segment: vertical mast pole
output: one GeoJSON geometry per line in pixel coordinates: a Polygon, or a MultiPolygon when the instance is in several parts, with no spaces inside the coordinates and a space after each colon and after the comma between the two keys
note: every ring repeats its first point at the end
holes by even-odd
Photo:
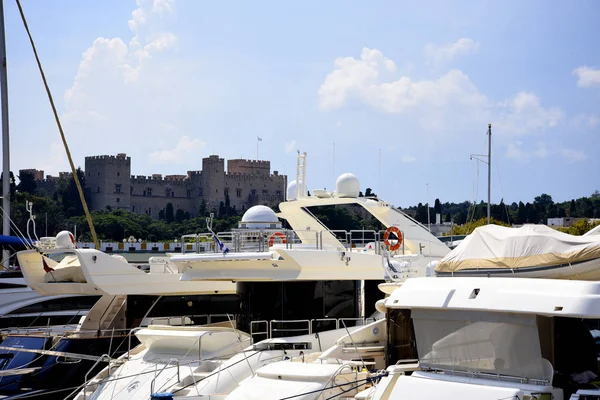
{"type": "MultiPolygon", "coordinates": [[[[10,235],[10,183],[9,132],[8,109],[7,67],[6,54],[6,44],[3,0],[0,0],[0,82],[1,86],[0,97],[1,109],[2,131],[3,165],[3,180],[2,184],[3,198],[2,204],[3,210],[3,235],[10,235]]],[[[4,263],[4,268],[8,267],[8,259],[9,255],[8,251],[4,250],[2,256],[4,263]]]]}
{"type": "Polygon", "coordinates": [[[489,225],[491,222],[491,164],[491,145],[492,141],[491,122],[488,126],[488,193],[487,216],[487,224],[489,225]]]}

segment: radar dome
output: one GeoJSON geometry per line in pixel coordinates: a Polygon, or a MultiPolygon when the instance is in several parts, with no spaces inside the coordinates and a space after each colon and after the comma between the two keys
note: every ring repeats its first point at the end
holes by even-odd
{"type": "MultiPolygon", "coordinates": [[[[287,187],[286,196],[286,200],[289,201],[296,200],[297,198],[297,182],[298,181],[294,180],[290,182],[289,182],[287,187]]],[[[300,196],[307,196],[306,189],[305,187],[305,192],[300,196]]]]}
{"type": "Polygon", "coordinates": [[[71,232],[65,230],[58,233],[56,237],[56,248],[59,249],[71,249],[75,248],[75,241],[74,237],[71,232]]]}
{"type": "Polygon", "coordinates": [[[360,186],[358,178],[354,174],[348,173],[344,173],[337,178],[336,185],[336,193],[337,197],[344,198],[354,198],[359,196],[359,190],[360,186]]]}
{"type": "Polygon", "coordinates": [[[281,225],[278,218],[275,213],[272,209],[263,205],[257,205],[250,208],[245,212],[239,225],[240,228],[252,228],[256,229],[271,228],[279,228],[281,225]]]}

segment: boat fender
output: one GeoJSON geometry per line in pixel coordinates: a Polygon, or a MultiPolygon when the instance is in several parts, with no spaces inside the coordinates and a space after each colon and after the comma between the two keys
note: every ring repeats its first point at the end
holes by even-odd
{"type": "Polygon", "coordinates": [[[172,400],[173,398],[173,394],[169,392],[159,392],[151,394],[150,400],[172,400]]]}

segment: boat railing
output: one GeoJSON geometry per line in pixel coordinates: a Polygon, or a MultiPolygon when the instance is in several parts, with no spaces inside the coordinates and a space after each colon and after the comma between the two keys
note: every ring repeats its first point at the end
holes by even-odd
{"type": "MultiPolygon", "coordinates": [[[[22,335],[27,335],[34,334],[38,336],[41,334],[45,334],[49,336],[52,334],[56,334],[61,332],[67,332],[73,330],[73,327],[77,325],[77,322],[58,325],[50,325],[49,323],[52,311],[41,311],[43,312],[32,314],[34,313],[20,314],[13,314],[6,316],[15,318],[35,316],[35,319],[26,327],[9,327],[0,329],[0,334],[5,335],[13,334],[22,335]],[[44,316],[49,316],[48,323],[45,325],[33,325],[34,322],[44,316]]],[[[72,316],[71,321],[86,315],[88,311],[78,311],[72,316]]]]}
{"type": "MultiPolygon", "coordinates": [[[[232,252],[266,252],[275,244],[285,245],[285,249],[292,249],[300,244],[305,248],[321,250],[325,248],[338,247],[342,246],[347,251],[363,251],[370,250],[379,255],[384,248],[383,239],[386,230],[319,230],[291,230],[272,228],[256,229],[249,228],[245,229],[235,229],[231,231],[216,233],[216,237],[232,252]]],[[[209,252],[219,253],[223,251],[214,241],[213,234],[198,234],[194,235],[185,235],[181,237],[182,242],[181,253],[195,249],[196,254],[206,249],[209,252]],[[200,243],[208,241],[212,242],[207,246],[201,246],[200,243]],[[189,239],[195,239],[195,245],[189,243],[189,239]]],[[[400,252],[404,254],[404,240],[400,252]]]]}
{"type": "Polygon", "coordinates": [[[155,317],[150,320],[150,325],[152,325],[159,321],[166,321],[168,325],[172,326],[179,325],[183,326],[192,325],[196,326],[228,321],[228,317],[230,318],[233,316],[234,319],[238,316],[234,314],[190,314],[188,315],[175,316],[161,317],[155,317]],[[178,322],[179,320],[179,324],[172,324],[172,322],[178,322]],[[188,324],[187,321],[191,321],[188,324]]]}
{"type": "Polygon", "coordinates": [[[303,334],[311,334],[311,324],[310,320],[306,319],[307,320],[271,320],[269,326],[269,338],[273,338],[273,331],[280,337],[296,335],[300,335],[302,331],[306,333],[303,334]],[[278,335],[283,332],[292,333],[292,335],[283,335],[285,334],[278,335]]]}
{"type": "MultiPolygon", "coordinates": [[[[107,354],[103,354],[92,366],[86,373],[84,378],[83,395],[83,399],[86,400],[87,398],[87,387],[90,380],[89,381],[89,376],[91,372],[95,370],[96,366],[101,362],[108,362],[108,366],[110,369],[110,365],[111,357],[107,354]]],[[[108,374],[110,377],[110,370],[108,374]]]]}
{"type": "Polygon", "coordinates": [[[255,321],[251,321],[250,326],[250,334],[253,339],[255,337],[253,336],[263,335],[267,336],[269,333],[269,322],[266,320],[259,320],[255,321]],[[258,330],[262,326],[264,326],[264,330],[258,330]]]}
{"type": "Polygon", "coordinates": [[[154,377],[151,382],[150,387],[150,393],[154,393],[154,387],[156,379],[160,376],[163,371],[173,363],[176,365],[177,369],[177,383],[181,382],[180,375],[180,364],[179,360],[175,358],[171,358],[161,369],[157,374],[158,368],[158,364],[155,364],[155,373],[154,377]]]}
{"type": "Polygon", "coordinates": [[[311,334],[334,329],[340,329],[343,327],[362,326],[377,320],[374,318],[362,318],[325,318],[297,320],[258,320],[250,322],[250,334],[252,338],[258,337],[262,339],[269,339],[277,337],[295,336],[305,334],[311,334]]]}
{"type": "Polygon", "coordinates": [[[472,371],[460,369],[452,369],[426,365],[421,365],[420,369],[427,372],[435,372],[442,373],[446,375],[462,376],[464,377],[486,379],[492,379],[502,381],[525,383],[536,385],[546,386],[551,382],[547,379],[512,375],[491,372],[479,371],[472,371]]]}

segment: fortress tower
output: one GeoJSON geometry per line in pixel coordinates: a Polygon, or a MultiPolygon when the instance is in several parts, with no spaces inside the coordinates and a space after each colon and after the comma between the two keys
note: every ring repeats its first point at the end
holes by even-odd
{"type": "Polygon", "coordinates": [[[131,163],[131,158],[126,156],[124,153],[120,153],[115,156],[104,155],[100,156],[90,156],[85,158],[85,178],[90,197],[90,207],[95,210],[108,208],[115,209],[121,208],[129,210],[131,205],[130,187],[131,163]]]}

